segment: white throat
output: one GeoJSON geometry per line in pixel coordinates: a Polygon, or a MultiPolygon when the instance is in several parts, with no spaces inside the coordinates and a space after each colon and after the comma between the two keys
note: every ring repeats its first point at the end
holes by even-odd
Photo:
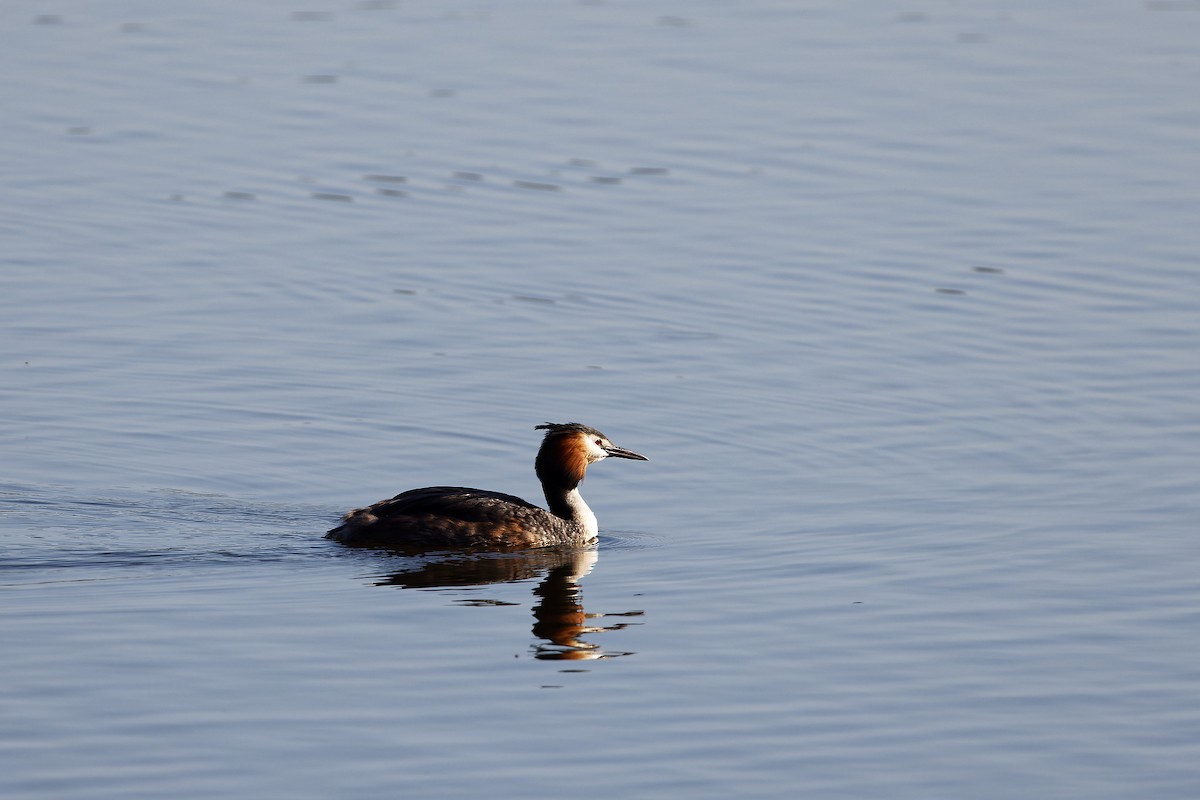
{"type": "Polygon", "coordinates": [[[597,519],[576,488],[567,493],[564,500],[571,511],[571,519],[582,526],[587,534],[588,539],[596,538],[598,534],[598,523],[597,519]]]}

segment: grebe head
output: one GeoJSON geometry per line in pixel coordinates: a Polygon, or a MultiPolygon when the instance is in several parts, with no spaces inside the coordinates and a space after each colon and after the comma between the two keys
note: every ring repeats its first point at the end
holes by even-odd
{"type": "Polygon", "coordinates": [[[600,431],[579,423],[545,423],[534,428],[547,431],[536,460],[536,471],[541,483],[572,490],[584,479],[587,466],[610,456],[635,460],[648,460],[645,456],[615,445],[600,431]]]}

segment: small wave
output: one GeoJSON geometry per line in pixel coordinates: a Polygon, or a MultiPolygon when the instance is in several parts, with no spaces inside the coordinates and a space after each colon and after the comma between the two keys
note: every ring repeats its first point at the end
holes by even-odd
{"type": "Polygon", "coordinates": [[[666,540],[666,536],[640,531],[606,531],[600,535],[599,540],[601,552],[608,550],[628,550],[651,549],[663,546],[666,540]]]}
{"type": "Polygon", "coordinates": [[[326,515],[323,509],[271,506],[219,496],[162,490],[119,497],[75,496],[60,487],[0,487],[0,507],[6,511],[6,548],[0,559],[0,574],[6,575],[5,582],[108,579],[147,570],[191,570],[237,564],[275,562],[310,558],[319,549],[321,524],[326,515]]]}

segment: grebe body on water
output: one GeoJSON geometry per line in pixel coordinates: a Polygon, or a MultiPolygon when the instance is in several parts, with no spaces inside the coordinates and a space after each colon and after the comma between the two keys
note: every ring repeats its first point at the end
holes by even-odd
{"type": "Polygon", "coordinates": [[[534,428],[547,431],[536,458],[535,469],[543,489],[549,511],[512,495],[478,489],[439,486],[410,490],[364,508],[352,510],[325,537],[353,546],[396,546],[519,549],[588,543],[598,537],[598,521],[577,490],[588,466],[609,456],[644,461],[646,457],[613,444],[605,435],[593,428],[577,423],[547,423],[534,428]]]}

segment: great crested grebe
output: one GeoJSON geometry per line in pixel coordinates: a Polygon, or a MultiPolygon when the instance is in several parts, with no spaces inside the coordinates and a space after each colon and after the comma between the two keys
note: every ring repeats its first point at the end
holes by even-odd
{"type": "Polygon", "coordinates": [[[535,470],[543,488],[549,511],[508,494],[471,488],[439,486],[410,490],[364,508],[352,510],[345,515],[341,524],[327,533],[325,537],[350,545],[373,546],[464,547],[495,549],[519,549],[588,543],[598,537],[598,520],[577,491],[589,465],[610,456],[645,461],[647,457],[615,445],[598,430],[578,423],[547,423],[534,428],[547,431],[535,461],[535,470]]]}

